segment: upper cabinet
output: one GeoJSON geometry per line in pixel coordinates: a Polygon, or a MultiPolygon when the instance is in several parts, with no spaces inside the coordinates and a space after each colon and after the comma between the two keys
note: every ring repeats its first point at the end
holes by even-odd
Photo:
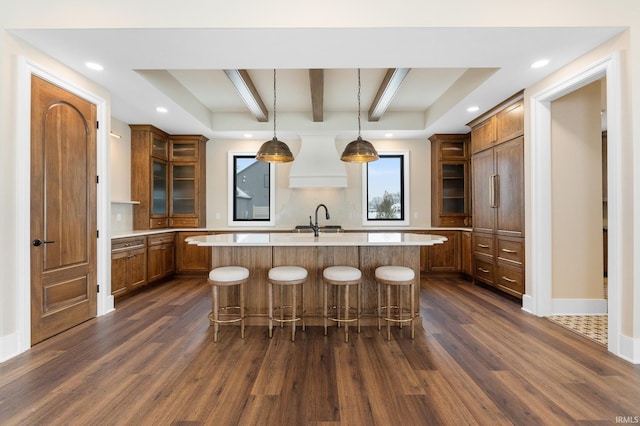
{"type": "Polygon", "coordinates": [[[130,125],[132,133],[131,178],[132,198],[141,202],[134,206],[133,226],[135,230],[154,229],[173,227],[203,227],[206,220],[206,157],[205,145],[208,139],[200,135],[170,135],[151,125],[130,125]]]}
{"type": "Polygon", "coordinates": [[[500,143],[511,140],[524,134],[524,102],[521,100],[509,105],[497,113],[479,121],[475,121],[469,124],[472,128],[471,133],[471,149],[472,153],[477,153],[500,143]]]}
{"type": "Polygon", "coordinates": [[[170,192],[169,223],[170,227],[204,227],[206,216],[206,204],[205,200],[206,188],[205,145],[207,138],[196,135],[174,136],[171,141],[170,170],[170,192]]]}
{"type": "Polygon", "coordinates": [[[431,173],[432,205],[431,224],[435,227],[453,227],[470,226],[469,169],[469,134],[436,134],[428,138],[431,142],[431,173]]]}

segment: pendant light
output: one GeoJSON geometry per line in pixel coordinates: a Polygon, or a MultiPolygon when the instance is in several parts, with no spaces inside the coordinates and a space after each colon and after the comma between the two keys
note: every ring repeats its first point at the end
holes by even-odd
{"type": "Polygon", "coordinates": [[[374,161],[379,159],[378,153],[370,142],[362,139],[361,134],[361,110],[360,102],[361,92],[360,69],[358,68],[358,133],[357,139],[349,143],[345,148],[341,156],[341,160],[345,162],[352,162],[361,163],[374,161]]]}
{"type": "Polygon", "coordinates": [[[273,139],[263,143],[256,155],[256,160],[264,162],[281,163],[294,161],[294,157],[289,148],[285,143],[278,140],[276,136],[276,71],[274,68],[273,73],[274,90],[273,101],[273,116],[274,132],[273,139]]]}

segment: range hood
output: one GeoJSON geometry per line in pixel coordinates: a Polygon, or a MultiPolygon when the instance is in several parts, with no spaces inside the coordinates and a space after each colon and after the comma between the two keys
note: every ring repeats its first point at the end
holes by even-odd
{"type": "Polygon", "coordinates": [[[289,188],[338,188],[347,187],[347,177],[345,164],[340,159],[335,146],[335,137],[330,135],[301,135],[301,147],[291,166],[289,178],[289,188]]]}

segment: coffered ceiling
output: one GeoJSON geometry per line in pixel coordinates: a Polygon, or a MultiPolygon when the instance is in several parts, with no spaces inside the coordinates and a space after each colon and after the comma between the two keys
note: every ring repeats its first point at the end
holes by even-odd
{"type": "Polygon", "coordinates": [[[391,132],[395,138],[425,138],[434,133],[467,132],[465,124],[504,99],[525,88],[621,32],[623,28],[600,27],[596,28],[435,28],[325,29],[14,29],[14,34],[66,65],[106,88],[111,94],[113,117],[128,123],[150,123],[172,133],[203,133],[212,139],[241,137],[270,138],[273,132],[273,68],[277,69],[277,127],[279,136],[290,137],[313,133],[330,133],[338,137],[351,138],[357,133],[357,69],[361,68],[361,104],[363,137],[380,138],[391,132]],[[541,58],[549,59],[549,66],[533,70],[529,64],[541,58]],[[104,71],[93,71],[84,66],[88,60],[104,65],[104,71]],[[166,107],[167,113],[157,113],[156,107],[166,107]],[[469,106],[479,106],[476,112],[467,112],[469,106]]]}

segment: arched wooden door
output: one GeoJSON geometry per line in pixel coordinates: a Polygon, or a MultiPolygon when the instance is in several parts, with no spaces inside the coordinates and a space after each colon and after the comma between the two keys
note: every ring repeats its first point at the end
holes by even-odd
{"type": "Polygon", "coordinates": [[[96,252],[97,248],[96,181],[96,106],[36,76],[32,76],[31,115],[31,335],[32,345],[96,316],[97,306],[96,252]]]}

